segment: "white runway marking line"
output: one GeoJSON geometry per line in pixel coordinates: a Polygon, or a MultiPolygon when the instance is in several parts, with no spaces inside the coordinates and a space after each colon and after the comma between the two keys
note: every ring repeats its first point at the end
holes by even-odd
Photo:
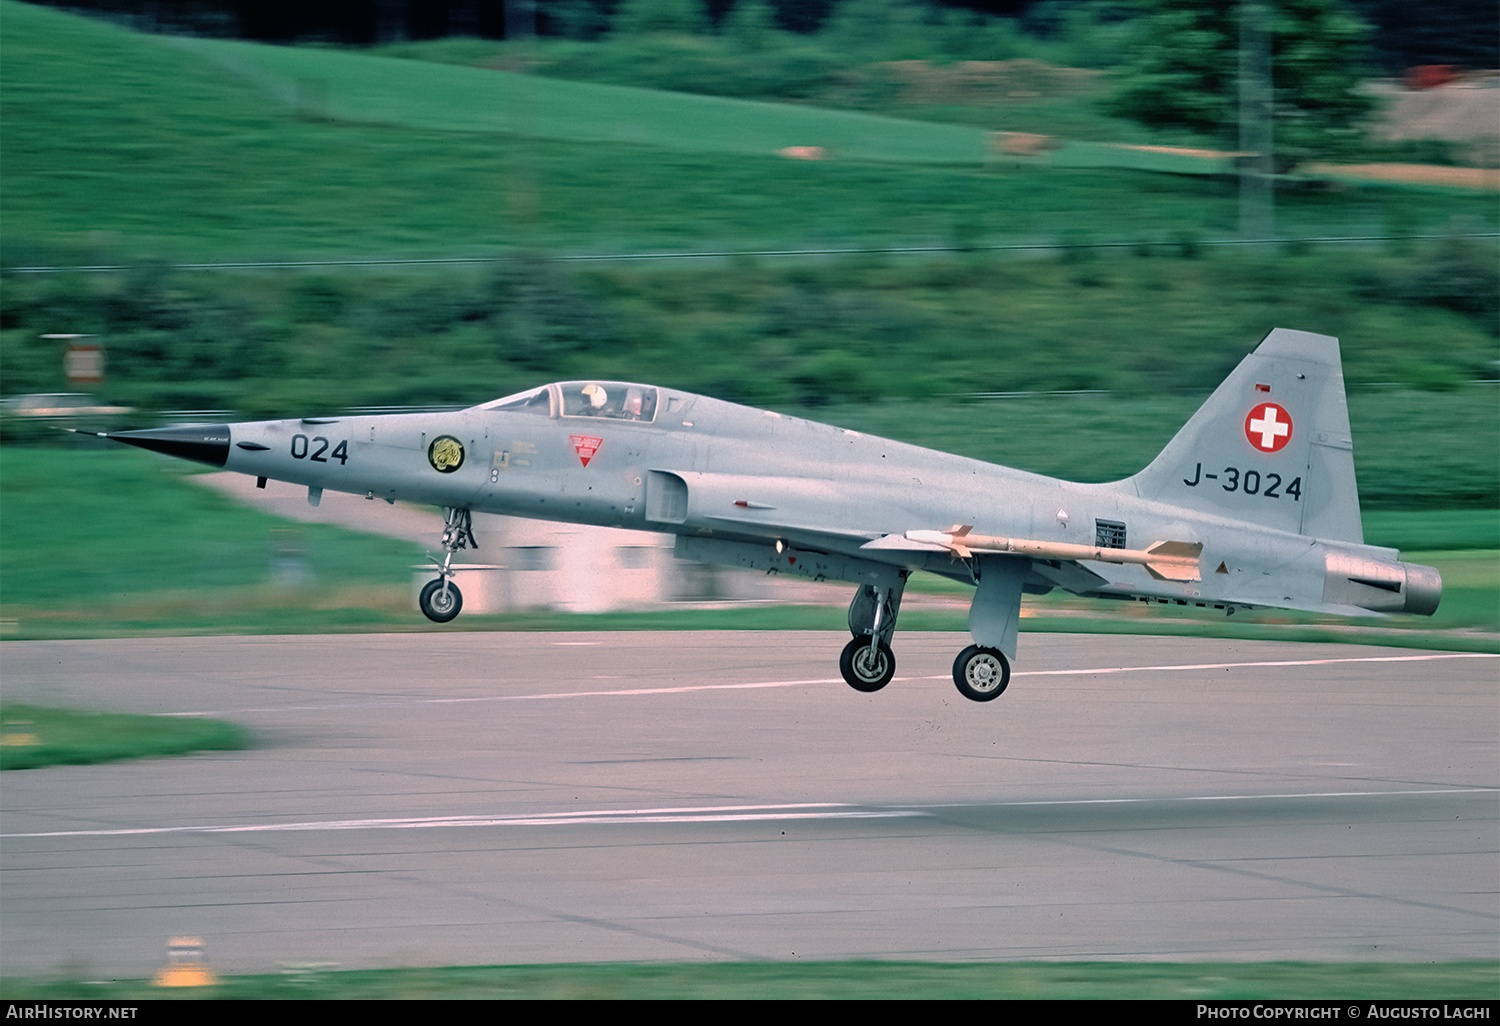
{"type": "Polygon", "coordinates": [[[844,683],[841,677],[784,681],[689,685],[667,687],[540,693],[520,695],[493,695],[457,698],[423,698],[407,696],[362,701],[290,706],[260,707],[228,710],[176,712],[159,714],[165,716],[206,717],[251,713],[310,711],[355,707],[364,708],[386,705],[431,704],[454,704],[484,702],[527,701],[592,697],[636,696],[719,690],[737,690],[779,688],[825,684],[844,683]]]}
{"type": "Polygon", "coordinates": [[[507,816],[460,816],[334,820],[308,822],[108,829],[0,834],[0,839],[59,837],[99,837],[199,833],[243,833],[370,829],[424,829],[485,826],[550,826],[588,824],[742,822],[769,820],[907,818],[926,816],[930,813],[906,809],[867,809],[840,803],[802,803],[798,804],[621,810],[599,810],[507,816]]]}
{"type": "Polygon", "coordinates": [[[925,806],[880,809],[840,803],[806,803],[771,805],[580,811],[509,816],[452,816],[193,826],[123,828],[0,834],[0,839],[108,837],[178,834],[267,833],[374,829],[433,829],[488,826],[557,826],[587,824],[670,824],[805,820],[918,818],[935,816],[934,810],[977,807],[996,808],[1232,801],[1286,800],[1479,794],[1500,794],[1498,788],[1451,788],[1391,791],[1294,793],[1257,795],[1220,795],[1023,801],[925,806]]]}
{"type": "MultiPolygon", "coordinates": [[[[207,717],[254,713],[313,711],[342,708],[408,704],[452,704],[482,702],[527,701],[597,697],[616,697],[687,693],[700,691],[761,689],[844,683],[841,677],[802,680],[688,685],[667,687],[483,696],[460,698],[423,698],[408,696],[352,702],[164,713],[159,715],[186,717],[207,717]]],[[[1011,677],[1087,675],[1239,668],[1308,666],[1347,663],[1403,662],[1471,658],[1500,658],[1500,653],[1428,653],[1408,656],[1342,657],[1321,659],[1254,661],[1249,662],[1013,671],[1011,677]]],[[[950,674],[916,677],[895,677],[893,681],[949,680],[950,674]]]]}
{"type": "MultiPolygon", "coordinates": [[[[1425,661],[1467,658],[1500,658],[1498,653],[1430,653],[1408,656],[1349,657],[1297,660],[1274,660],[1225,663],[1191,664],[1028,671],[1012,671],[1012,678],[1023,676],[1077,675],[1095,675],[1153,671],[1176,671],[1245,668],[1311,666],[1347,663],[1380,663],[1425,661]]],[[[948,679],[946,674],[919,679],[948,679]]]]}
{"type": "Polygon", "coordinates": [[[1414,790],[1362,792],[1353,791],[1345,792],[1297,793],[1252,795],[1227,795],[1181,796],[1170,798],[1139,798],[1052,800],[995,803],[997,807],[1023,807],[1079,805],[1138,804],[1157,802],[1193,802],[1248,801],[1275,799],[1291,800],[1302,799],[1470,794],[1500,794],[1500,788],[1449,788],[1414,790]]]}

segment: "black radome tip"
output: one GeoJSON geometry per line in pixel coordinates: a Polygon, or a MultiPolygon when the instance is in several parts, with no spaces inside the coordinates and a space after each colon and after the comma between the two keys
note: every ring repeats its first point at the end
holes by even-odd
{"type": "Polygon", "coordinates": [[[101,433],[106,438],[172,456],[195,461],[218,467],[226,466],[230,444],[229,425],[196,425],[142,430],[101,433]]]}

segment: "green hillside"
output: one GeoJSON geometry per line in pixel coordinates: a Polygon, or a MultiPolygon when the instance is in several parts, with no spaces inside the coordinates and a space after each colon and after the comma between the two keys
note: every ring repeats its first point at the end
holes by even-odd
{"type": "Polygon", "coordinates": [[[178,39],[174,44],[252,82],[303,115],[355,123],[375,123],[425,130],[495,133],[576,142],[642,145],[676,150],[766,156],[788,147],[819,146],[847,160],[979,165],[984,161],[988,134],[981,129],[849,112],[537,77],[502,71],[398,59],[339,50],[269,46],[228,40],[178,39]]]}
{"type": "MultiPolygon", "coordinates": [[[[1081,242],[1109,239],[1166,243],[1235,233],[1238,203],[1233,184],[1203,177],[1085,168],[982,166],[984,132],[968,127],[548,79],[333,50],[158,37],[9,0],[0,5],[0,123],[6,155],[0,173],[5,202],[4,259],[9,263],[126,262],[144,257],[203,260],[469,256],[516,249],[564,252],[1081,242]],[[788,145],[826,147],[833,160],[788,160],[774,153],[788,145]]],[[[1489,197],[1373,187],[1285,194],[1278,215],[1289,235],[1439,232],[1452,223],[1494,228],[1497,216],[1489,197]]]]}

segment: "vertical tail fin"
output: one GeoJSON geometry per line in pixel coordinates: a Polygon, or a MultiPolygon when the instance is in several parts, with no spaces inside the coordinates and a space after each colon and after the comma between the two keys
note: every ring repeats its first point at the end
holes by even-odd
{"type": "Polygon", "coordinates": [[[1334,337],[1277,328],[1244,359],[1150,465],[1120,485],[1133,488],[1140,497],[1315,537],[1362,543],[1363,538],[1338,340],[1334,337]]]}

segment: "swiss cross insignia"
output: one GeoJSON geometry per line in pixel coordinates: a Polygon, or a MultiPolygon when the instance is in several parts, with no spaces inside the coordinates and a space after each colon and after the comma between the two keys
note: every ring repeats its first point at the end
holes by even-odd
{"type": "Polygon", "coordinates": [[[1274,453],[1285,447],[1292,436],[1292,420],[1287,411],[1276,403],[1263,403],[1255,404],[1245,419],[1245,434],[1252,446],[1261,452],[1274,453]]]}
{"type": "Polygon", "coordinates": [[[582,465],[586,467],[602,445],[602,439],[594,437],[570,435],[571,441],[582,465]]]}

